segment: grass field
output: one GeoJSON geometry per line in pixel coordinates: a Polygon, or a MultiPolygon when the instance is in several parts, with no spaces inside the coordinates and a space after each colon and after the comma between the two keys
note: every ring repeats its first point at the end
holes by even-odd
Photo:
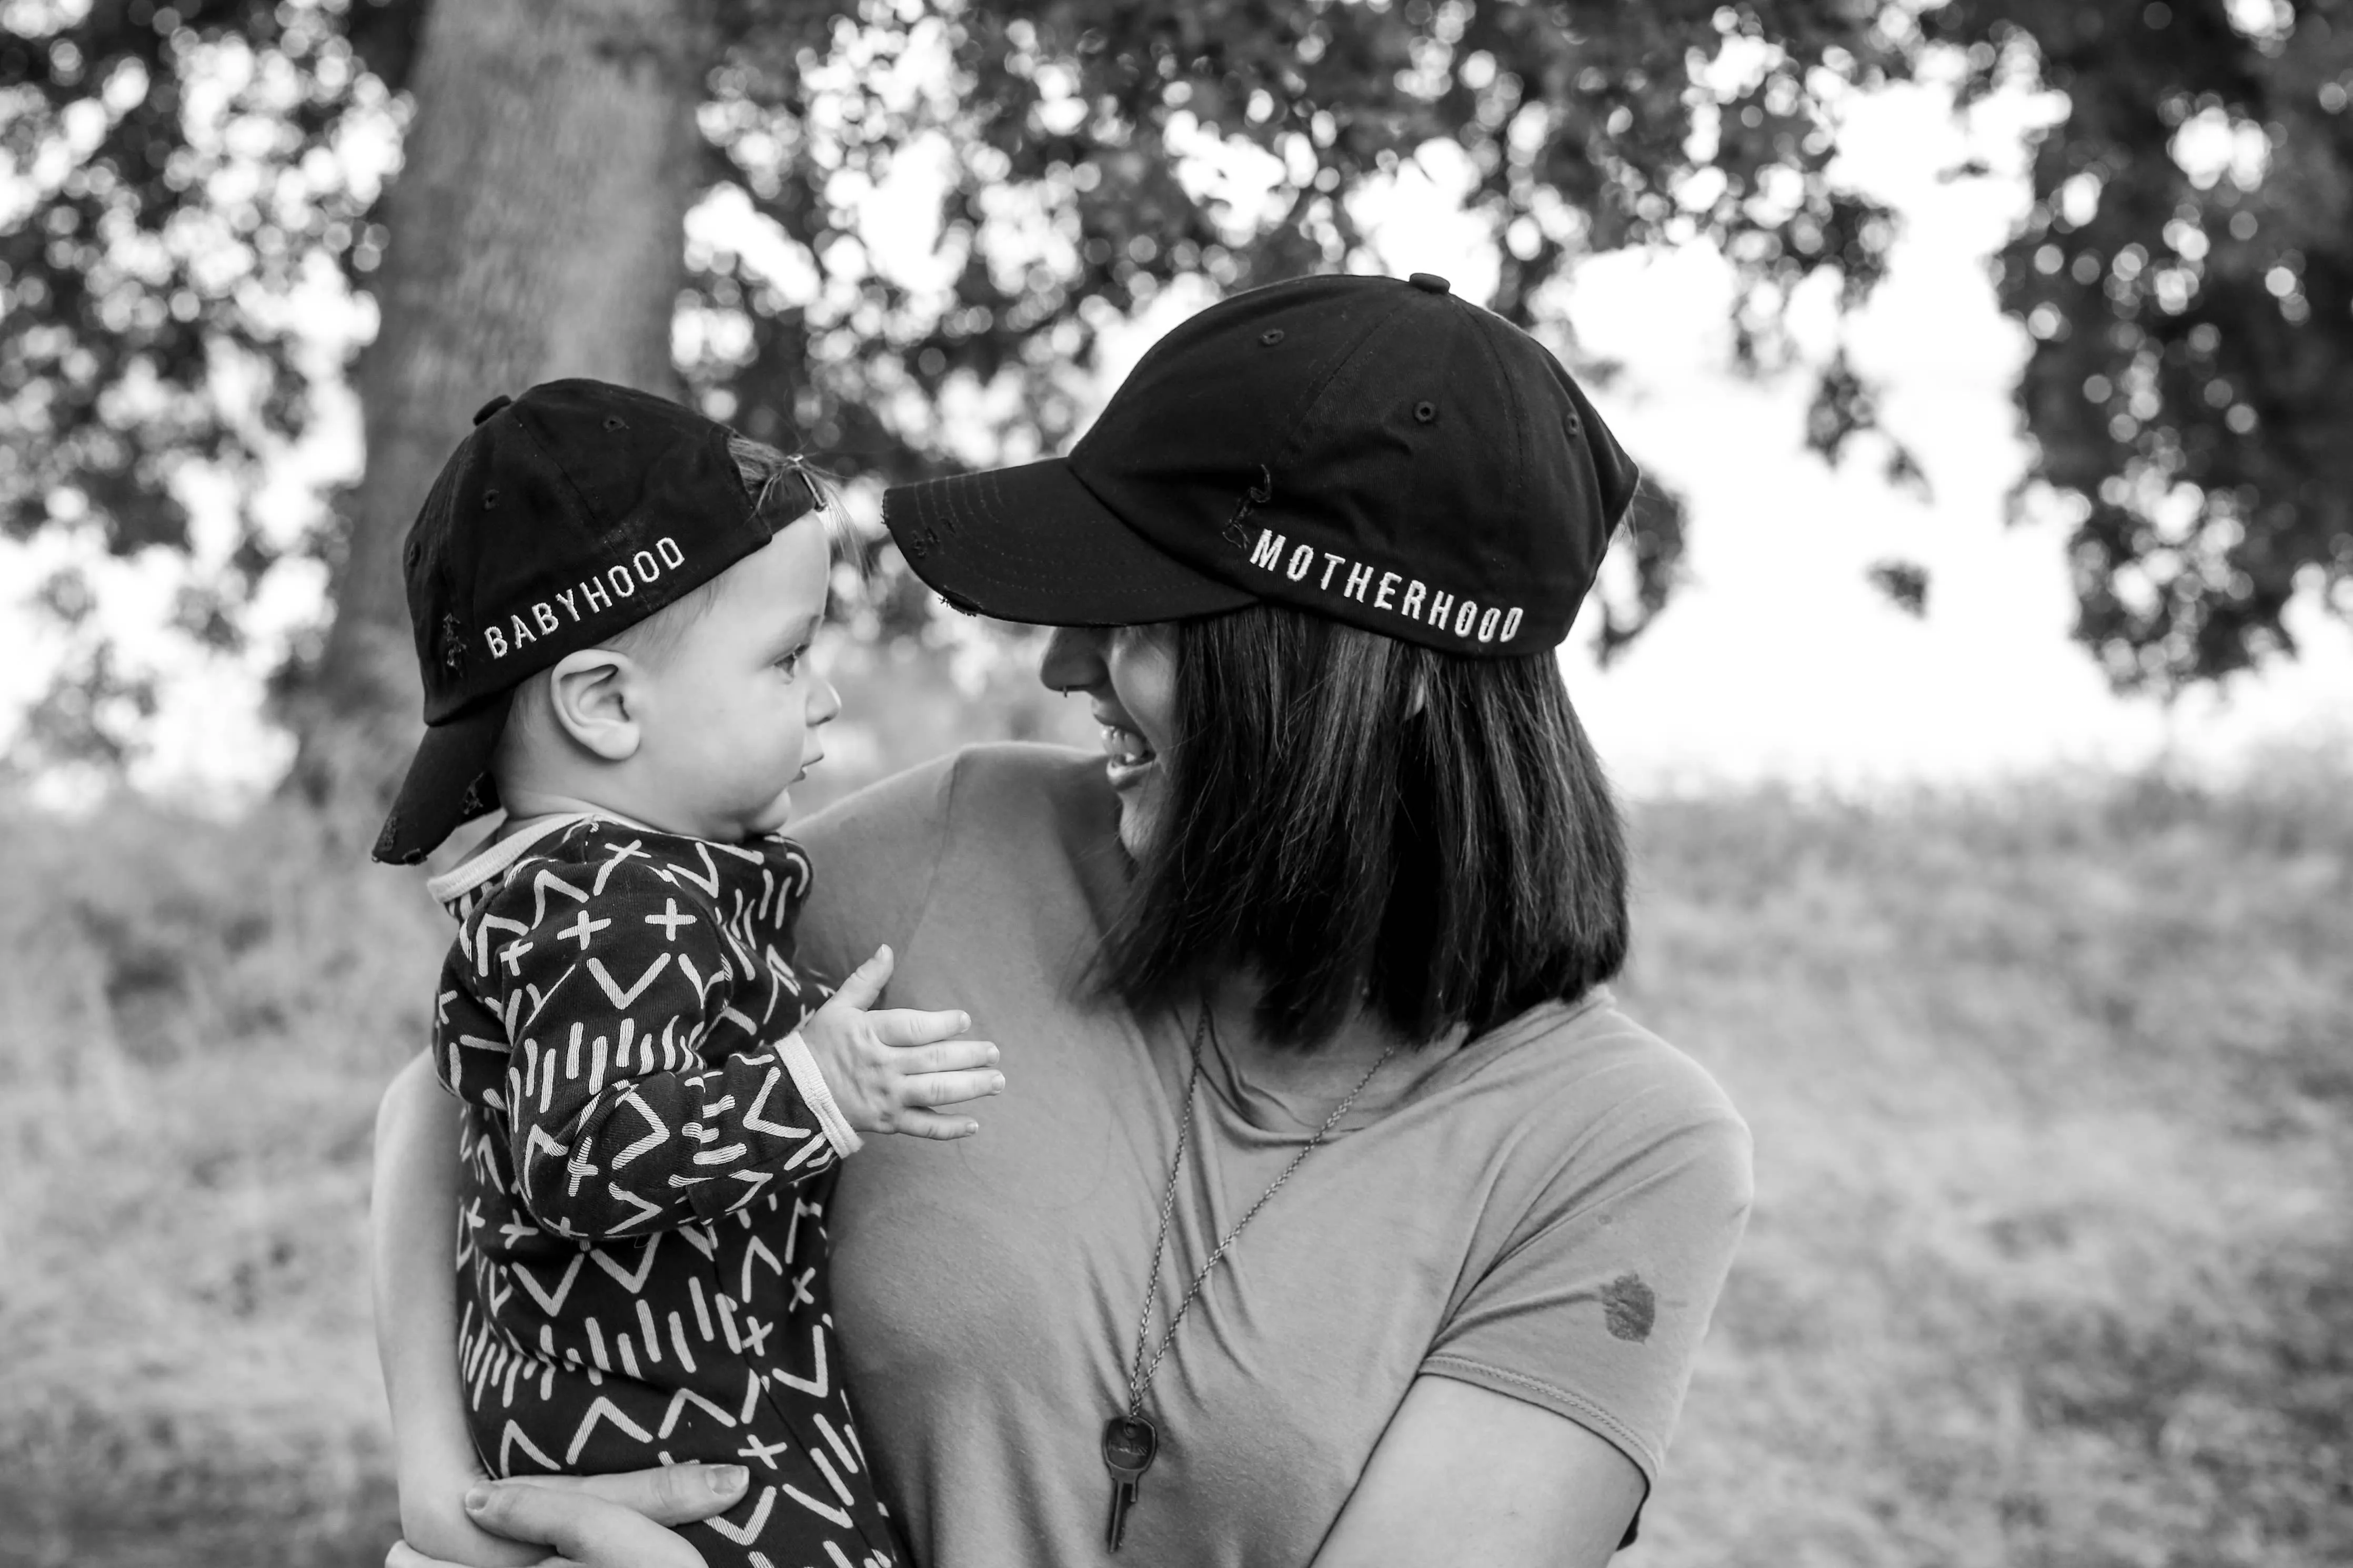
{"type": "MultiPolygon", "coordinates": [[[[1757,1131],[1759,1204],[1634,1565],[2344,1565],[2353,1551],[2353,776],[2307,764],[2216,795],[2144,779],[2058,779],[1980,795],[1855,805],[1757,793],[1657,803],[1636,813],[1643,871],[1630,1009],[1717,1071],[1757,1131]]],[[[0,1568],[379,1563],[393,1514],[362,1267],[370,1121],[381,1081],[419,1043],[444,929],[412,880],[366,867],[356,834],[293,816],[222,826],[136,807],[82,823],[0,816],[0,1568]]],[[[866,740],[860,766],[885,766],[904,748],[866,740]]]]}

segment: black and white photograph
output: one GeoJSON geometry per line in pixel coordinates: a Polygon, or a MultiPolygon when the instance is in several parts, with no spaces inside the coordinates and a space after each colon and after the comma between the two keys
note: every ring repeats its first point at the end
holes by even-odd
{"type": "Polygon", "coordinates": [[[2353,1564],[2353,4],[2346,0],[0,0],[0,1568],[2333,1568],[2353,1564]]]}

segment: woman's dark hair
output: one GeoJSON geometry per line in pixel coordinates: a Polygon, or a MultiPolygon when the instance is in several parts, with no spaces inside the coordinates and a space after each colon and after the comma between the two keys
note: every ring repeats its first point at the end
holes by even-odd
{"type": "Polygon", "coordinates": [[[1162,758],[1169,793],[1124,909],[1100,956],[1103,981],[1138,1009],[1188,1003],[1217,970],[1239,963],[1263,984],[1258,1024],[1273,1043],[1313,1048],[1335,1034],[1360,1000],[1409,1041],[1430,1041],[1460,1023],[1477,1035],[1547,999],[1572,999],[1619,972],[1628,949],[1627,860],[1621,825],[1602,769],[1571,707],[1552,654],[1480,659],[1430,650],[1276,605],[1176,625],[1175,742],[1162,758]]]}

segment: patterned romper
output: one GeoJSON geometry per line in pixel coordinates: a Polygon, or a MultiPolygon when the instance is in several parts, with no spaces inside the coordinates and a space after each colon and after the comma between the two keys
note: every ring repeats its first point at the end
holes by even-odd
{"type": "Polygon", "coordinates": [[[686,1532],[713,1568],[888,1568],[892,1541],[841,1388],[832,1339],[825,1215],[840,1155],[858,1147],[795,1029],[824,994],[792,971],[793,923],[810,881],[807,857],[783,837],[728,846],[584,816],[550,818],[430,883],[431,891],[461,923],[442,973],[434,1047],[439,1076],[465,1103],[459,1254],[461,1365],[474,1443],[493,1475],[617,1471],[690,1460],[747,1465],[751,1489],[734,1510],[686,1532]]]}

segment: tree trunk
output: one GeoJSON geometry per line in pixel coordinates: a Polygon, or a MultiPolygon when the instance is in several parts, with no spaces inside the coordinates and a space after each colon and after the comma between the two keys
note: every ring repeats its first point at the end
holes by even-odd
{"type": "Polygon", "coordinates": [[[670,323],[683,279],[682,217],[697,186],[702,146],[694,118],[715,47],[712,0],[439,0],[427,17],[413,82],[416,104],[402,174],[387,196],[388,245],[377,290],[380,330],[356,368],[366,447],[364,477],[346,507],[347,547],[330,584],[335,617],[314,672],[287,703],[300,742],[291,786],[316,801],[369,814],[382,807],[421,731],[420,697],[399,557],[406,532],[438,469],[483,401],[554,377],[586,375],[674,394],[670,323]]]}

